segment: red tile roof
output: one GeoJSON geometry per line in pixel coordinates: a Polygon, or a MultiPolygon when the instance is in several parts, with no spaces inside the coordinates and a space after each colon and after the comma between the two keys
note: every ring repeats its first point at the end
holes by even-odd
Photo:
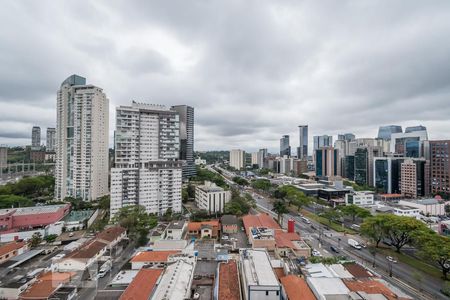
{"type": "Polygon", "coordinates": [[[374,275],[370,273],[363,267],[356,263],[350,263],[348,264],[344,264],[344,268],[351,274],[356,278],[363,278],[374,277],[374,275]]]}
{"type": "Polygon", "coordinates": [[[119,299],[120,300],[145,300],[149,299],[155,287],[157,282],[163,271],[163,269],[141,269],[130,284],[126,289],[119,299]]]}
{"type": "Polygon", "coordinates": [[[387,287],[382,283],[376,280],[368,279],[343,279],[344,284],[353,292],[365,292],[368,294],[381,294],[385,296],[388,300],[410,299],[406,298],[399,297],[387,287]]]}
{"type": "Polygon", "coordinates": [[[92,258],[96,255],[106,247],[106,244],[102,242],[95,240],[91,240],[78,249],[73,251],[73,252],[66,256],[66,258],[84,259],[88,259],[92,258]]]}
{"type": "Polygon", "coordinates": [[[267,214],[259,214],[257,215],[247,215],[243,217],[243,221],[245,229],[247,233],[249,232],[249,228],[251,227],[255,228],[256,227],[265,227],[271,229],[281,229],[281,228],[272,217],[267,214]]]}
{"type": "Polygon", "coordinates": [[[226,263],[220,263],[219,270],[219,281],[218,300],[240,300],[240,294],[237,265],[235,260],[230,260],[226,263]]]}
{"type": "Polygon", "coordinates": [[[106,229],[99,233],[96,238],[99,240],[102,240],[110,242],[114,241],[116,239],[123,234],[127,230],[124,228],[119,226],[115,226],[106,229]]]}
{"type": "Polygon", "coordinates": [[[202,226],[205,225],[209,225],[213,227],[219,227],[219,220],[209,220],[211,221],[193,222],[189,222],[188,225],[187,230],[192,232],[193,231],[200,231],[202,226]]]}
{"type": "Polygon", "coordinates": [[[275,230],[275,237],[276,247],[281,248],[289,248],[294,249],[298,248],[291,242],[293,241],[297,241],[301,240],[300,236],[296,233],[295,232],[293,233],[285,232],[281,230],[275,230]]]}
{"type": "Polygon", "coordinates": [[[143,251],[145,252],[141,252],[134,256],[131,260],[131,262],[167,262],[170,255],[181,253],[178,251],[143,251]]]}
{"type": "Polygon", "coordinates": [[[11,242],[0,247],[0,256],[2,256],[9,253],[20,249],[25,246],[26,246],[26,243],[24,242],[11,242]]]}
{"type": "Polygon", "coordinates": [[[305,280],[295,275],[288,275],[281,278],[281,282],[287,295],[289,300],[316,300],[316,298],[308,286],[305,280]]]}
{"type": "Polygon", "coordinates": [[[75,273],[68,272],[66,273],[56,273],[48,272],[38,277],[35,283],[22,293],[20,294],[19,299],[46,299],[52,295],[60,286],[63,283],[69,282],[72,277],[75,273]]]}

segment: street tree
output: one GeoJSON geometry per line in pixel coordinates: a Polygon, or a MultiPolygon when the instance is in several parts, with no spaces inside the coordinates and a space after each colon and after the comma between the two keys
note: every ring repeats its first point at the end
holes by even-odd
{"type": "Polygon", "coordinates": [[[444,280],[448,280],[448,274],[450,271],[450,239],[447,237],[438,235],[434,233],[427,233],[423,234],[419,234],[416,238],[416,246],[419,250],[417,255],[422,259],[430,263],[438,265],[442,272],[444,280]]]}
{"type": "Polygon", "coordinates": [[[35,232],[32,236],[28,241],[28,245],[30,248],[34,248],[36,247],[43,241],[42,236],[40,232],[35,232]]]}
{"type": "Polygon", "coordinates": [[[114,216],[111,223],[118,224],[127,229],[129,237],[133,240],[138,244],[145,244],[147,235],[150,229],[155,227],[157,224],[157,217],[153,215],[150,215],[146,212],[144,207],[139,205],[130,206],[122,207],[114,216]]]}
{"type": "Polygon", "coordinates": [[[374,242],[376,247],[378,248],[380,242],[381,242],[385,235],[384,230],[385,230],[384,225],[385,219],[382,214],[370,217],[369,217],[365,219],[360,228],[360,233],[364,236],[368,237],[370,239],[374,242]]]}
{"type": "Polygon", "coordinates": [[[261,190],[267,192],[272,188],[272,185],[268,179],[257,179],[253,181],[252,181],[251,185],[253,188],[261,190]]]}
{"type": "Polygon", "coordinates": [[[328,219],[330,225],[332,224],[330,223],[337,221],[340,217],[341,219],[342,214],[341,212],[335,209],[329,209],[322,213],[321,212],[321,216],[327,219],[328,219]]]}
{"type": "Polygon", "coordinates": [[[347,205],[340,208],[341,212],[345,215],[351,217],[353,222],[356,220],[356,217],[363,219],[368,217],[372,215],[371,214],[367,209],[365,209],[353,204],[349,205],[347,205]]]}
{"type": "Polygon", "coordinates": [[[273,206],[273,210],[276,214],[277,212],[277,220],[280,225],[282,224],[282,218],[283,214],[288,213],[289,211],[287,207],[285,202],[281,200],[278,200],[274,202],[273,206]]]}

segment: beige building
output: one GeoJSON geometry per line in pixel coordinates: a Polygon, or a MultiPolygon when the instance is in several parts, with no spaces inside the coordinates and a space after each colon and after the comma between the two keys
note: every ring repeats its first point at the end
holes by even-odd
{"type": "Polygon", "coordinates": [[[234,168],[238,170],[244,168],[245,164],[245,151],[238,149],[234,149],[230,151],[230,154],[229,165],[234,168]]]}
{"type": "Polygon", "coordinates": [[[401,174],[400,187],[401,193],[404,197],[413,198],[417,198],[417,168],[415,163],[411,159],[407,159],[402,163],[401,164],[401,174]]]}
{"type": "Polygon", "coordinates": [[[109,101],[101,88],[86,84],[86,79],[77,75],[72,75],[63,82],[57,93],[56,159],[55,176],[55,198],[61,200],[68,196],[88,200],[94,200],[109,193],[108,192],[109,145],[108,141],[109,133],[109,101]]]}
{"type": "Polygon", "coordinates": [[[253,152],[255,153],[251,153],[251,162],[252,166],[254,165],[258,165],[258,157],[259,153],[257,152],[253,152]]]}
{"type": "Polygon", "coordinates": [[[217,212],[221,214],[224,210],[225,203],[228,203],[231,197],[231,191],[226,191],[222,188],[211,182],[205,181],[204,185],[197,186],[195,190],[195,202],[198,208],[208,211],[210,215],[217,212]]]}

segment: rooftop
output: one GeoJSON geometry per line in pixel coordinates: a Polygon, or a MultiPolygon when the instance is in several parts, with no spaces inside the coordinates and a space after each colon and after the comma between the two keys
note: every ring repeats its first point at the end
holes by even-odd
{"type": "Polygon", "coordinates": [[[138,274],[140,270],[124,270],[122,271],[121,271],[115,276],[111,282],[111,285],[114,286],[118,286],[129,285],[137,275],[138,274]]]}
{"type": "Polygon", "coordinates": [[[236,216],[232,215],[224,215],[221,217],[221,221],[222,225],[234,225],[238,224],[238,220],[236,216]]]}
{"type": "Polygon", "coordinates": [[[348,264],[344,264],[345,269],[355,277],[358,278],[371,277],[375,276],[374,275],[365,269],[365,268],[358,264],[354,263],[350,263],[348,264]]]}
{"type": "Polygon", "coordinates": [[[307,281],[309,286],[313,292],[316,297],[320,299],[327,299],[327,297],[333,296],[332,300],[333,299],[348,299],[348,295],[350,291],[342,281],[340,278],[327,278],[323,277],[319,278],[311,277],[307,277],[307,281]]]}
{"type": "Polygon", "coordinates": [[[143,251],[145,252],[141,252],[134,256],[131,260],[131,262],[167,262],[170,255],[181,253],[178,251],[143,251]]]}
{"type": "Polygon", "coordinates": [[[336,274],[336,277],[343,279],[343,278],[350,279],[348,278],[353,278],[353,275],[349,272],[345,268],[342,264],[333,264],[328,267],[336,274]]]}
{"type": "Polygon", "coordinates": [[[205,192],[220,192],[224,191],[224,189],[218,186],[214,183],[209,181],[205,181],[204,184],[205,185],[200,185],[195,188],[197,188],[205,192]]]}
{"type": "Polygon", "coordinates": [[[62,219],[66,222],[81,222],[90,218],[94,212],[94,210],[84,210],[80,211],[72,211],[62,219]]]}
{"type": "Polygon", "coordinates": [[[101,240],[105,241],[112,242],[122,235],[126,230],[125,228],[118,226],[113,226],[115,227],[111,227],[107,228],[98,234],[96,238],[97,240],[101,240]]]}
{"type": "Polygon", "coordinates": [[[200,231],[202,227],[202,226],[209,225],[213,227],[219,227],[219,220],[209,220],[211,221],[193,222],[189,222],[188,227],[188,231],[200,231]]]}
{"type": "Polygon", "coordinates": [[[56,273],[48,272],[37,278],[36,282],[35,282],[26,290],[20,295],[20,299],[47,299],[51,295],[59,288],[62,283],[69,282],[72,277],[73,277],[74,273],[56,273]]]}
{"type": "Polygon", "coordinates": [[[37,206],[32,207],[16,208],[0,209],[0,215],[13,214],[14,216],[23,215],[41,214],[44,213],[54,213],[61,209],[71,206],[68,204],[61,204],[59,205],[37,206]]]}
{"type": "Polygon", "coordinates": [[[428,198],[430,199],[425,199],[407,200],[401,200],[403,201],[402,203],[410,202],[413,203],[424,205],[434,205],[443,203],[442,199],[440,202],[438,199],[432,198],[428,198]]]}
{"type": "Polygon", "coordinates": [[[336,277],[334,273],[329,270],[324,264],[320,263],[315,263],[317,264],[309,264],[304,267],[304,269],[309,277],[318,278],[331,278],[336,277]]]}
{"type": "Polygon", "coordinates": [[[316,300],[316,298],[304,279],[294,275],[288,275],[280,278],[280,280],[285,290],[289,300],[316,300]]]}
{"type": "Polygon", "coordinates": [[[89,259],[94,257],[102,250],[106,247],[106,244],[102,242],[95,240],[91,240],[91,241],[87,243],[77,250],[74,251],[66,256],[66,258],[81,259],[89,259]]]}
{"type": "Polygon", "coordinates": [[[243,271],[243,276],[245,276],[248,285],[252,285],[279,286],[278,280],[273,271],[271,265],[269,256],[265,249],[241,249],[240,252],[241,260],[243,271]]]}
{"type": "Polygon", "coordinates": [[[220,263],[219,268],[219,279],[218,277],[219,282],[218,299],[236,300],[240,300],[240,291],[239,284],[238,271],[237,264],[235,260],[231,260],[226,263],[220,263]]]}
{"type": "Polygon", "coordinates": [[[163,272],[163,269],[141,269],[134,278],[130,284],[126,289],[119,299],[122,300],[145,300],[149,299],[160,277],[163,272]]]}
{"type": "Polygon", "coordinates": [[[281,228],[272,217],[267,214],[259,213],[261,214],[253,215],[247,215],[243,217],[243,221],[246,232],[248,233],[250,228],[263,227],[273,229],[281,229],[281,228]]]}
{"type": "Polygon", "coordinates": [[[25,246],[26,246],[26,243],[24,242],[11,242],[4,245],[0,246],[0,256],[2,256],[11,252],[20,249],[25,246]]]}
{"type": "Polygon", "coordinates": [[[366,279],[344,279],[343,281],[350,291],[357,292],[364,292],[370,295],[373,294],[380,294],[390,300],[399,299],[406,299],[400,297],[390,290],[390,289],[380,282],[376,280],[366,279]]]}
{"type": "Polygon", "coordinates": [[[179,220],[175,221],[172,221],[167,227],[167,229],[182,229],[184,226],[186,221],[184,220],[179,220]]]}
{"type": "Polygon", "coordinates": [[[276,246],[279,248],[303,249],[308,248],[308,246],[302,241],[300,236],[297,233],[293,232],[291,233],[280,230],[275,230],[275,236],[276,246]]]}

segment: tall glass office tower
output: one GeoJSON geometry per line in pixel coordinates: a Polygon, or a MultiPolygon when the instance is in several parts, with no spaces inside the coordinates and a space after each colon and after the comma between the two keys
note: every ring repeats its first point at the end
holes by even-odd
{"type": "Polygon", "coordinates": [[[297,150],[297,155],[298,159],[303,159],[307,157],[308,155],[308,125],[300,125],[299,128],[299,146],[297,150]]]}
{"type": "Polygon", "coordinates": [[[379,127],[378,136],[379,139],[390,140],[391,138],[391,134],[396,133],[402,133],[402,127],[398,125],[390,125],[386,126],[381,126],[379,127]]]}

